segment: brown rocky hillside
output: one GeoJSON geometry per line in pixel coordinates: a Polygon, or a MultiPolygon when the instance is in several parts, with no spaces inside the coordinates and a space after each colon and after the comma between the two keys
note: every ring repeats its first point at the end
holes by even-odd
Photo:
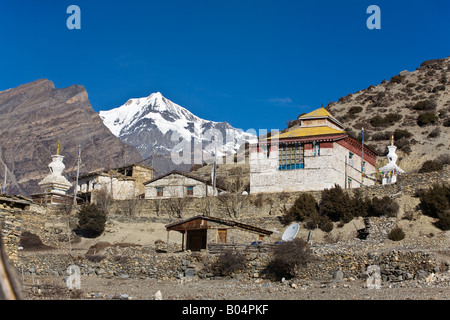
{"type": "Polygon", "coordinates": [[[56,146],[59,138],[61,145],[61,154],[65,156],[64,161],[66,168],[65,175],[69,179],[75,175],[78,150],[78,145],[81,145],[81,172],[86,172],[103,168],[119,166],[140,160],[141,156],[134,148],[123,143],[109,131],[90,104],[87,92],[83,86],[75,85],[66,88],[56,89],[51,81],[41,79],[18,87],[0,92],[0,175],[2,185],[4,180],[4,165],[7,165],[7,184],[6,193],[28,195],[35,192],[41,192],[37,183],[49,173],[48,165],[51,161],[51,155],[56,154],[56,146]]]}
{"type": "Polygon", "coordinates": [[[395,134],[395,144],[398,148],[399,159],[398,165],[407,171],[417,171],[425,161],[438,159],[442,162],[448,162],[450,146],[449,134],[450,128],[450,56],[448,58],[425,61],[414,71],[402,71],[381,83],[342,97],[336,102],[329,103],[326,107],[330,112],[346,126],[348,132],[357,137],[361,138],[361,128],[365,129],[365,142],[380,153],[380,166],[388,161],[384,158],[391,135],[395,134]]]}

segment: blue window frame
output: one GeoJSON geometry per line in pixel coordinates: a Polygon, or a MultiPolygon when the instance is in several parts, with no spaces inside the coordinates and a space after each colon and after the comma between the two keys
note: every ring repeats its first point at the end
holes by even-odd
{"type": "Polygon", "coordinates": [[[279,163],[278,170],[287,170],[304,169],[304,150],[302,144],[298,143],[280,143],[278,151],[279,153],[279,163]]]}

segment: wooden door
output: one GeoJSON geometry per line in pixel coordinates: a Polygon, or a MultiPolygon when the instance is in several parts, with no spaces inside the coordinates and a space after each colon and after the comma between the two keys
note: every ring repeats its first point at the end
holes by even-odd
{"type": "Polygon", "coordinates": [[[199,251],[202,249],[206,249],[207,235],[207,231],[206,229],[202,229],[200,230],[188,230],[187,233],[187,238],[186,249],[188,250],[195,251],[199,251]]]}
{"type": "Polygon", "coordinates": [[[218,237],[219,243],[226,243],[227,231],[227,229],[218,229],[218,237]]]}

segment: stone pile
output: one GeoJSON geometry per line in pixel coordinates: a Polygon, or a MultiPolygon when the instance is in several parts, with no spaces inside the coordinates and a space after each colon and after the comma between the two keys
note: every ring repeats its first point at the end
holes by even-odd
{"type": "Polygon", "coordinates": [[[23,221],[15,214],[16,210],[8,208],[4,205],[0,209],[0,222],[1,234],[4,244],[6,252],[8,256],[11,261],[17,261],[17,252],[19,247],[21,231],[21,228],[23,221]]]}

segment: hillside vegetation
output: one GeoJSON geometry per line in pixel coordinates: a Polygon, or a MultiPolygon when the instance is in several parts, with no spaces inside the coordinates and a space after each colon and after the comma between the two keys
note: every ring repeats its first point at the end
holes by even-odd
{"type": "MultiPolygon", "coordinates": [[[[414,71],[403,71],[380,83],[354,93],[342,97],[336,102],[329,103],[326,107],[333,115],[345,125],[348,133],[361,139],[361,128],[365,129],[365,143],[377,150],[381,155],[385,155],[390,138],[394,134],[395,144],[398,148],[399,159],[398,165],[407,171],[417,171],[426,160],[437,160],[447,164],[450,145],[448,137],[450,122],[450,57],[448,58],[425,61],[414,71]]],[[[379,161],[381,166],[388,161],[384,157],[380,157],[379,161]]]]}

